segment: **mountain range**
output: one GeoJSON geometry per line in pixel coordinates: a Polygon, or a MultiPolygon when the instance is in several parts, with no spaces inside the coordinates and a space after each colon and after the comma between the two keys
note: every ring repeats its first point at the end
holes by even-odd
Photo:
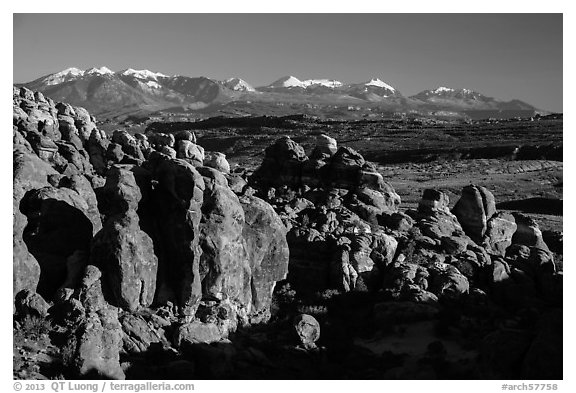
{"type": "Polygon", "coordinates": [[[301,80],[293,76],[285,76],[266,86],[254,87],[241,78],[235,77],[221,81],[204,77],[172,76],[146,70],[127,69],[115,72],[106,67],[92,68],[84,70],[73,67],[47,75],[30,82],[17,84],[41,92],[56,101],[62,101],[84,107],[101,118],[117,118],[163,112],[175,112],[208,111],[212,108],[220,108],[224,105],[238,104],[244,107],[252,105],[299,105],[373,107],[388,111],[406,112],[467,114],[471,112],[538,111],[535,107],[519,100],[505,101],[483,95],[472,90],[441,87],[406,97],[396,88],[377,78],[358,83],[346,83],[332,79],[311,79],[301,80]]]}

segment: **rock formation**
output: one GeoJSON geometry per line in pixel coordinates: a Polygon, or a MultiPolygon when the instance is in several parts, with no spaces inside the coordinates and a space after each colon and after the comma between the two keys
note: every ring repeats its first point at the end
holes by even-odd
{"type": "Polygon", "coordinates": [[[154,342],[169,345],[172,339],[163,333],[164,327],[178,332],[175,343],[203,341],[197,338],[211,330],[215,341],[221,340],[239,325],[267,321],[275,283],[287,277],[288,249],[284,226],[272,207],[263,200],[250,195],[236,194],[228,185],[229,164],[221,153],[205,153],[193,134],[163,135],[133,135],[123,130],[116,130],[110,136],[98,129],[93,118],[83,109],[49,100],[24,88],[14,88],[13,140],[14,144],[14,290],[16,313],[51,317],[67,332],[67,364],[77,376],[124,378],[119,362],[119,351],[146,351],[154,342]],[[48,312],[45,302],[52,304],[48,312]],[[159,315],[166,311],[168,318],[159,315]]]}

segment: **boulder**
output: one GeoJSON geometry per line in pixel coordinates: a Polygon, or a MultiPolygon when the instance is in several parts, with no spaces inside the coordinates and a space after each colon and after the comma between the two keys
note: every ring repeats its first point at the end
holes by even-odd
{"type": "Polygon", "coordinates": [[[158,151],[164,154],[170,158],[171,158],[175,159],[177,156],[177,152],[172,148],[168,146],[161,146],[158,151]]]}
{"type": "Polygon", "coordinates": [[[185,140],[189,141],[195,144],[197,143],[197,139],[195,133],[192,131],[188,130],[184,130],[179,132],[175,134],[175,139],[176,141],[185,140]]]}
{"type": "Polygon", "coordinates": [[[315,343],[320,337],[320,326],[317,320],[313,316],[306,314],[301,314],[296,316],[293,322],[294,329],[301,344],[307,349],[317,348],[315,343]]]}
{"type": "Polygon", "coordinates": [[[452,210],[452,213],[456,216],[464,231],[471,239],[480,244],[487,228],[487,222],[496,212],[495,202],[493,194],[484,187],[480,186],[470,185],[463,188],[461,197],[452,210]]]}
{"type": "Polygon", "coordinates": [[[203,148],[187,140],[178,140],[176,148],[177,158],[186,159],[198,166],[202,166],[205,158],[205,154],[203,148]]]}
{"type": "Polygon", "coordinates": [[[106,181],[103,187],[98,190],[98,200],[101,213],[108,216],[125,213],[130,210],[137,210],[142,196],[141,190],[137,183],[131,166],[125,165],[112,165],[106,173],[106,181]]]}
{"type": "Polygon", "coordinates": [[[248,305],[252,302],[250,285],[251,277],[251,268],[246,254],[243,235],[243,231],[245,223],[243,208],[237,196],[228,188],[226,178],[219,172],[210,168],[198,168],[204,178],[205,187],[202,208],[202,218],[200,226],[200,245],[202,252],[200,259],[200,270],[202,278],[203,294],[219,299],[227,298],[236,300],[244,305],[248,305]]]}
{"type": "Polygon", "coordinates": [[[123,348],[126,353],[140,353],[148,351],[153,344],[158,343],[164,345],[168,345],[168,342],[165,336],[163,327],[159,326],[154,326],[153,320],[146,315],[142,315],[127,313],[120,316],[119,321],[122,327],[123,335],[123,348]]]}
{"type": "Polygon", "coordinates": [[[328,158],[335,154],[338,148],[336,139],[330,137],[329,135],[322,134],[317,137],[315,142],[316,146],[311,156],[311,158],[317,159],[321,159],[328,158]]]}
{"type": "Polygon", "coordinates": [[[430,274],[426,268],[413,263],[396,261],[396,262],[389,266],[384,275],[384,287],[390,289],[395,292],[399,292],[404,288],[413,285],[418,285],[422,290],[427,290],[429,285],[428,282],[430,274]]]}
{"type": "Polygon", "coordinates": [[[455,255],[463,253],[467,248],[470,240],[466,237],[448,236],[444,236],[440,238],[441,242],[441,246],[446,253],[455,255]]]}
{"type": "Polygon", "coordinates": [[[31,316],[41,318],[45,318],[48,314],[49,305],[44,299],[44,298],[35,292],[27,289],[25,289],[17,293],[14,302],[16,313],[18,317],[22,318],[26,316],[31,316]]]}
{"type": "Polygon", "coordinates": [[[204,165],[215,169],[225,174],[230,174],[230,165],[226,159],[226,155],[222,153],[218,152],[205,152],[204,165]]]}
{"type": "Polygon", "coordinates": [[[360,184],[360,179],[362,175],[362,168],[366,162],[361,154],[349,147],[340,147],[332,157],[329,164],[328,171],[328,177],[327,179],[333,187],[340,188],[352,189],[356,187],[360,184]]]}
{"type": "Polygon", "coordinates": [[[81,285],[74,298],[65,302],[71,303],[80,302],[76,307],[71,307],[70,310],[76,310],[74,329],[68,332],[67,340],[65,346],[67,355],[64,360],[65,365],[69,367],[77,377],[93,379],[124,379],[125,375],[120,365],[120,351],[122,347],[122,329],[118,319],[118,313],[117,309],[108,305],[105,300],[102,292],[100,279],[102,275],[99,269],[92,265],[87,265],[81,285]]]}
{"type": "Polygon", "coordinates": [[[449,212],[449,198],[447,194],[441,191],[433,189],[425,189],[421,198],[418,205],[418,212],[424,214],[429,215],[436,211],[449,212]]]}
{"type": "Polygon", "coordinates": [[[151,305],[155,294],[158,263],[151,238],[139,228],[139,217],[134,210],[129,210],[125,213],[110,217],[106,222],[101,231],[96,234],[92,243],[90,258],[90,263],[99,267],[103,273],[103,280],[111,292],[110,303],[132,312],[140,307],[146,307],[151,305]]]}
{"type": "Polygon", "coordinates": [[[280,218],[269,204],[257,197],[245,195],[239,199],[244,211],[245,222],[242,233],[244,238],[247,257],[250,263],[252,300],[251,318],[256,320],[260,317],[267,318],[272,299],[272,295],[276,282],[285,279],[288,272],[289,250],[286,238],[286,230],[280,218]]]}
{"type": "Polygon", "coordinates": [[[140,149],[139,144],[135,137],[131,135],[125,130],[115,130],[112,135],[111,139],[113,143],[120,145],[124,153],[134,158],[139,160],[143,160],[144,158],[142,151],[140,149]]]}
{"type": "Polygon", "coordinates": [[[175,145],[175,139],[174,135],[170,134],[158,133],[151,132],[146,134],[150,143],[158,150],[162,147],[165,146],[173,148],[175,145]]]}
{"type": "Polygon", "coordinates": [[[90,132],[90,134],[85,145],[88,153],[89,159],[96,173],[100,174],[104,174],[107,166],[107,152],[110,141],[104,137],[103,137],[102,133],[95,129],[90,132]]]}
{"type": "Polygon", "coordinates": [[[393,263],[396,252],[398,245],[398,241],[392,236],[385,233],[381,231],[378,231],[373,234],[371,249],[372,247],[371,256],[372,260],[378,265],[380,269],[384,269],[387,266],[393,263]]]}
{"type": "Polygon", "coordinates": [[[122,148],[122,146],[116,143],[110,143],[107,148],[105,158],[113,164],[117,164],[121,162],[124,158],[125,154],[122,148]]]}
{"type": "Polygon", "coordinates": [[[302,163],[308,159],[302,146],[295,142],[289,137],[282,137],[265,150],[265,156],[261,165],[254,173],[252,177],[253,181],[263,186],[280,186],[285,185],[291,187],[299,187],[302,183],[302,163]]]}
{"type": "Polygon", "coordinates": [[[194,321],[180,326],[174,331],[173,344],[178,348],[187,345],[203,343],[207,344],[219,341],[224,338],[222,333],[215,323],[203,323],[199,321],[194,321]]]}
{"type": "Polygon", "coordinates": [[[498,255],[504,256],[508,247],[512,244],[512,238],[517,229],[516,221],[512,215],[507,213],[499,212],[491,217],[487,222],[487,226],[482,243],[487,250],[498,255]]]}
{"type": "Polygon", "coordinates": [[[514,213],[514,216],[517,228],[512,237],[512,243],[533,247],[539,248],[546,251],[550,250],[544,241],[542,233],[536,221],[529,217],[520,213],[514,213]]]}
{"type": "Polygon", "coordinates": [[[30,123],[37,125],[37,131],[44,136],[54,141],[61,140],[61,134],[59,130],[59,126],[57,118],[55,114],[48,112],[50,111],[39,109],[31,109],[26,111],[28,116],[27,121],[30,123]]]}
{"type": "Polygon", "coordinates": [[[404,213],[399,212],[395,212],[391,214],[383,214],[378,217],[378,224],[385,226],[394,231],[402,232],[406,232],[410,230],[414,225],[414,219],[408,215],[404,213]]]}
{"type": "Polygon", "coordinates": [[[442,296],[455,297],[468,293],[470,287],[468,280],[456,267],[443,263],[436,263],[428,269],[431,275],[430,290],[431,292],[440,297],[442,296]]]}
{"type": "Polygon", "coordinates": [[[121,327],[118,321],[117,312],[112,309],[104,309],[97,313],[91,313],[87,315],[74,332],[74,338],[70,340],[70,344],[75,352],[70,365],[77,375],[84,378],[95,379],[125,379],[125,375],[119,363],[119,353],[122,343],[122,338],[121,327]]]}
{"type": "Polygon", "coordinates": [[[60,172],[66,175],[81,174],[87,174],[89,175],[93,173],[93,168],[90,162],[88,154],[84,149],[78,149],[78,147],[71,143],[62,141],[58,141],[56,144],[58,148],[58,155],[68,162],[65,167],[60,172]]]}
{"type": "Polygon", "coordinates": [[[357,195],[358,200],[368,205],[376,207],[379,213],[378,214],[386,213],[390,214],[396,212],[400,203],[400,198],[390,185],[386,191],[380,191],[364,187],[359,188],[355,192],[356,197],[357,195]]]}

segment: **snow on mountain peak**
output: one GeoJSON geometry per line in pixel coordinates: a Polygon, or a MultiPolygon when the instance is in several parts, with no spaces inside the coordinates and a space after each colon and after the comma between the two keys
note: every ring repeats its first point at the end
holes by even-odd
{"type": "Polygon", "coordinates": [[[432,91],[432,93],[438,94],[444,92],[454,92],[455,90],[451,88],[443,87],[445,86],[441,86],[432,91]]]}
{"type": "Polygon", "coordinates": [[[153,89],[160,89],[161,87],[162,86],[155,81],[149,80],[148,81],[144,83],[149,87],[153,89]]]}
{"type": "Polygon", "coordinates": [[[84,71],[75,67],[71,67],[56,73],[48,75],[43,81],[45,85],[54,85],[62,83],[66,81],[80,77],[84,75],[84,71]]]}
{"type": "Polygon", "coordinates": [[[137,70],[130,68],[127,69],[121,72],[121,75],[128,76],[132,76],[140,79],[151,80],[157,80],[158,77],[167,77],[167,76],[163,74],[158,72],[154,72],[147,70],[137,70]]]}
{"type": "Polygon", "coordinates": [[[457,89],[442,86],[430,91],[430,93],[435,94],[449,93],[453,93],[457,92],[466,95],[473,95],[475,92],[473,90],[464,88],[462,89],[457,89]]]}
{"type": "Polygon", "coordinates": [[[97,68],[94,67],[90,69],[85,71],[85,73],[86,75],[93,74],[105,75],[114,74],[114,72],[108,68],[104,66],[97,68]]]}
{"type": "Polygon", "coordinates": [[[252,86],[245,81],[239,78],[227,78],[223,83],[225,86],[232,90],[237,91],[247,91],[254,92],[255,90],[252,86]]]}
{"type": "Polygon", "coordinates": [[[78,76],[76,75],[81,75],[85,72],[84,71],[78,68],[74,67],[70,67],[53,75],[73,75],[78,76]]]}
{"type": "Polygon", "coordinates": [[[364,84],[367,86],[372,86],[384,88],[389,90],[393,92],[397,91],[396,90],[395,88],[389,85],[377,78],[374,78],[364,84]]]}
{"type": "Polygon", "coordinates": [[[342,86],[342,83],[339,81],[331,79],[314,79],[300,80],[293,76],[286,76],[271,84],[270,87],[284,87],[288,88],[293,87],[297,87],[306,88],[314,86],[322,86],[332,88],[334,88],[342,86]]]}
{"type": "Polygon", "coordinates": [[[303,85],[301,81],[297,78],[293,76],[288,76],[281,78],[275,82],[270,85],[270,87],[303,87],[303,85]]]}
{"type": "Polygon", "coordinates": [[[340,81],[327,79],[308,79],[310,80],[306,80],[302,81],[303,87],[308,87],[318,85],[333,88],[342,86],[342,84],[340,81]]]}

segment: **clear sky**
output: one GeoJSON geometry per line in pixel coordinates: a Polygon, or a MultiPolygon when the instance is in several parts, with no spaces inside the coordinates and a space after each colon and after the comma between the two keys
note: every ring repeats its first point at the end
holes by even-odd
{"type": "Polygon", "coordinates": [[[146,69],[172,75],[203,76],[219,79],[237,76],[256,86],[266,85],[285,75],[293,75],[301,79],[316,78],[333,78],[345,82],[361,82],[377,76],[407,95],[439,86],[473,89],[486,95],[508,100],[518,98],[544,110],[562,111],[562,14],[14,14],[14,82],[24,82],[73,66],[84,68],[104,65],[115,71],[127,68],[146,69]]]}

